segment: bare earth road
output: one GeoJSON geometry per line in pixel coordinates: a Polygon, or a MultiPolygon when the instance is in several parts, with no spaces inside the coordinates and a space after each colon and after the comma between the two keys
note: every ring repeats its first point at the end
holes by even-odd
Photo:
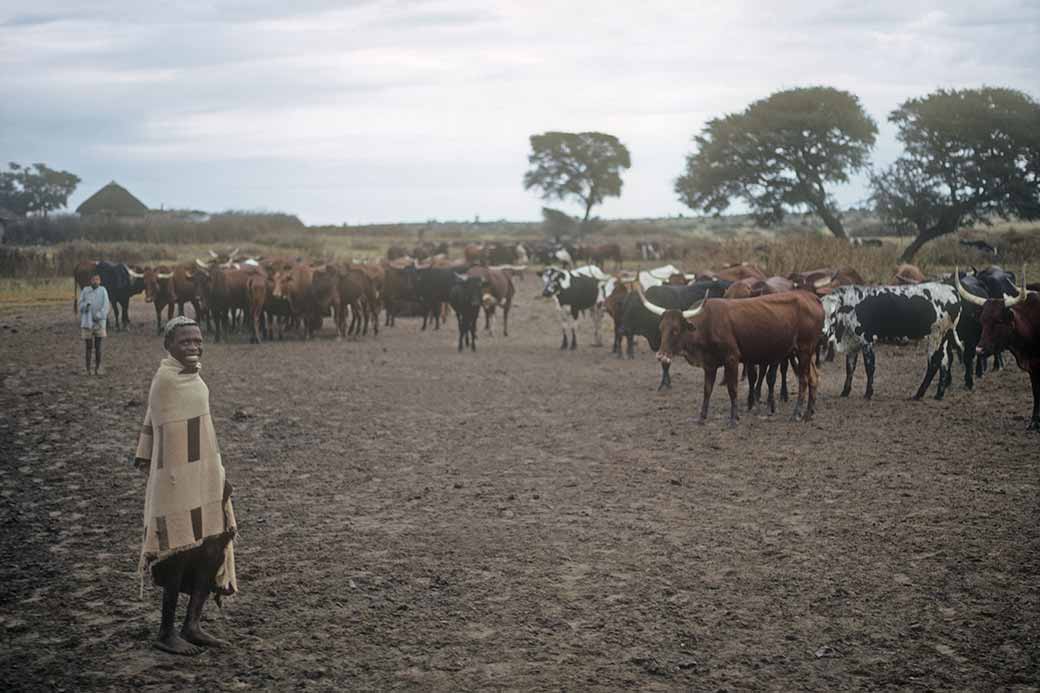
{"type": "Polygon", "coordinates": [[[236,490],[240,595],[207,612],[210,629],[232,641],[232,648],[182,660],[150,648],[159,617],[159,593],[149,587],[141,601],[135,574],[145,478],[126,463],[144,413],[148,385],[162,352],[145,304],[134,303],[135,330],[107,339],[108,376],[81,376],[82,347],[69,306],[8,310],[0,315],[0,673],[4,690],[727,690],[1038,690],[1040,676],[1040,436],[1024,431],[1030,404],[1027,375],[1014,368],[985,376],[972,394],[956,383],[945,401],[908,402],[925,361],[918,348],[880,347],[876,400],[840,399],[841,367],[825,365],[818,419],[809,425],[763,416],[745,415],[736,431],[725,428],[726,393],[717,390],[708,426],[690,423],[701,397],[701,373],[677,363],[672,393],[657,395],[657,367],[643,342],[636,361],[619,361],[590,345],[591,329],[583,323],[578,352],[559,353],[555,316],[529,282],[521,288],[510,338],[482,338],[477,355],[455,352],[455,328],[421,334],[414,319],[358,342],[332,340],[328,327],[317,342],[208,345],[203,361],[225,463],[236,490]]]}

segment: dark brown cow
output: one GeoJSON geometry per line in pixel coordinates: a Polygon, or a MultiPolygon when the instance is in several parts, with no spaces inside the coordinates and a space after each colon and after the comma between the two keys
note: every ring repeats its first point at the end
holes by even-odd
{"type": "Polygon", "coordinates": [[[630,292],[629,287],[629,282],[617,280],[610,294],[606,297],[604,307],[607,314],[611,317],[614,327],[614,341],[612,349],[612,353],[617,354],[621,358],[622,348],[621,344],[623,333],[623,328],[622,317],[625,300],[630,292]]]}
{"type": "Polygon", "coordinates": [[[593,264],[603,267],[607,260],[614,260],[614,270],[622,268],[622,254],[620,245],[616,243],[606,243],[597,245],[581,245],[576,248],[576,255],[575,260],[587,260],[593,264]]]}
{"type": "Polygon", "coordinates": [[[510,277],[502,270],[479,266],[469,268],[468,275],[480,277],[482,281],[484,295],[482,302],[485,314],[485,330],[493,334],[493,323],[497,306],[502,308],[503,330],[503,336],[508,336],[508,317],[511,307],[515,289],[510,277]]]}
{"type": "Polygon", "coordinates": [[[894,283],[898,285],[913,285],[925,282],[925,277],[919,268],[911,264],[900,264],[896,269],[894,277],[894,283]]]}
{"type": "Polygon", "coordinates": [[[799,395],[793,418],[801,419],[808,390],[808,403],[804,410],[804,419],[810,419],[814,413],[818,375],[812,358],[822,333],[824,314],[819,299],[807,292],[795,291],[740,300],[708,299],[698,307],[686,311],[667,310],[648,302],[638,284],[637,289],[645,307],[661,317],[660,330],[662,340],[657,359],[669,364],[675,354],[682,354],[690,364],[704,368],[704,394],[700,422],[706,421],[709,402],[719,366],[725,368],[725,380],[731,403],[730,424],[735,425],[738,420],[737,393],[740,364],[770,364],[794,355],[799,379],[799,395]]]}
{"type": "Polygon", "coordinates": [[[216,343],[220,341],[222,332],[227,339],[234,311],[242,310],[244,314],[248,314],[250,310],[247,276],[243,270],[218,265],[210,268],[209,273],[209,302],[210,312],[213,320],[216,343]]]}
{"type": "MultiPolygon", "coordinates": [[[[321,327],[324,316],[331,316],[337,329],[337,340],[345,337],[345,321],[342,304],[340,300],[340,270],[332,264],[309,269],[309,282],[301,294],[296,295],[296,304],[304,329],[304,339],[311,339],[321,327]]],[[[307,272],[297,272],[298,266],[294,271],[297,280],[307,272]]],[[[291,288],[293,292],[298,290],[299,284],[291,288]]],[[[293,293],[289,293],[292,301],[293,293]]]]}
{"type": "Polygon", "coordinates": [[[1040,431],[1040,295],[1026,289],[1025,268],[1019,279],[1021,283],[1016,296],[1006,296],[1001,299],[984,299],[968,292],[961,285],[958,271],[954,273],[956,287],[962,300],[982,308],[978,319],[982,325],[982,333],[976,350],[980,357],[984,357],[998,353],[1003,350],[1010,350],[1015,357],[1018,366],[1029,374],[1033,398],[1033,408],[1028,430],[1040,431]]]}
{"type": "Polygon", "coordinates": [[[853,267],[843,266],[836,268],[823,268],[802,272],[794,272],[788,275],[788,279],[793,282],[794,288],[811,291],[819,296],[827,295],[835,288],[839,286],[856,285],[864,285],[865,281],[853,267]]]}
{"type": "Polygon", "coordinates": [[[162,320],[161,315],[163,308],[167,308],[167,320],[172,319],[175,299],[172,286],[173,270],[167,266],[163,265],[153,268],[145,268],[144,272],[145,294],[145,301],[154,305],[156,314],[157,334],[162,335],[162,320]]]}
{"type": "Polygon", "coordinates": [[[393,263],[383,264],[384,278],[382,300],[386,314],[385,327],[395,326],[396,318],[405,303],[414,303],[418,301],[415,291],[416,272],[414,265],[398,266],[393,263]]]}

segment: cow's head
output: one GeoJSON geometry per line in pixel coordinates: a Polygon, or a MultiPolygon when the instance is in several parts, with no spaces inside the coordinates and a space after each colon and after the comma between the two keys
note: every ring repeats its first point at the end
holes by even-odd
{"type": "Polygon", "coordinates": [[[702,313],[704,305],[703,301],[696,307],[682,311],[666,309],[651,302],[647,299],[640,284],[636,283],[635,287],[643,305],[648,310],[661,318],[659,326],[661,345],[657,353],[657,359],[664,365],[670,364],[676,353],[681,353],[693,365],[700,365],[703,360],[695,338],[700,322],[697,318],[702,313]]]}
{"type": "Polygon", "coordinates": [[[168,288],[169,282],[173,276],[173,272],[163,266],[155,268],[145,268],[143,274],[145,297],[145,302],[153,302],[159,295],[163,291],[168,288]]]}
{"type": "Polygon", "coordinates": [[[1017,315],[1013,308],[1027,298],[1028,293],[1025,287],[1024,268],[1022,276],[1022,287],[1014,287],[1016,295],[1005,295],[1001,298],[983,298],[966,291],[960,281],[959,272],[955,269],[954,278],[956,287],[960,296],[963,301],[980,307],[979,321],[982,327],[982,332],[976,349],[979,356],[988,356],[1007,348],[1016,330],[1017,315]]]}
{"type": "Polygon", "coordinates": [[[556,295],[570,287],[571,283],[571,278],[570,273],[565,271],[554,268],[546,268],[541,275],[543,283],[542,297],[550,297],[556,295]]]}

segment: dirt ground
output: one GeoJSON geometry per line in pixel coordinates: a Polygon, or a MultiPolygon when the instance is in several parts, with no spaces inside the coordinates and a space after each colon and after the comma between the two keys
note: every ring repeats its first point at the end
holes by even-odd
{"type": "Polygon", "coordinates": [[[945,401],[908,402],[925,363],[920,348],[880,347],[876,398],[864,402],[862,373],[849,400],[838,399],[843,374],[837,363],[824,366],[818,417],[810,425],[789,422],[790,403],[774,418],[744,414],[738,429],[727,429],[725,390],[716,392],[707,426],[691,423],[701,400],[701,372],[676,364],[673,392],[656,394],[657,366],[643,341],[636,361],[616,361],[608,348],[592,348],[590,324],[582,322],[577,352],[560,352],[556,315],[521,283],[510,337],[482,338],[476,354],[455,352],[455,327],[421,334],[414,318],[361,341],[335,341],[328,326],[315,342],[207,344],[203,362],[225,464],[237,491],[239,593],[220,610],[207,606],[208,627],[234,645],[185,660],[152,649],[159,618],[159,593],[148,586],[141,601],[136,573],[145,477],[128,464],[162,348],[145,303],[133,304],[134,330],[106,339],[107,375],[81,375],[82,346],[70,306],[7,310],[0,315],[0,675],[4,690],[697,690],[1037,690],[1040,685],[1040,436],[1025,431],[1030,404],[1028,377],[1015,367],[983,377],[974,393],[963,390],[961,371],[945,401]]]}

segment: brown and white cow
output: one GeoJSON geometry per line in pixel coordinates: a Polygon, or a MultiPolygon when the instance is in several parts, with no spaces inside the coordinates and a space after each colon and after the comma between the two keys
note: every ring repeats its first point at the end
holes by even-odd
{"type": "Polygon", "coordinates": [[[515,292],[513,283],[509,275],[503,270],[475,265],[468,270],[468,276],[478,276],[482,281],[483,298],[482,303],[485,315],[485,330],[493,335],[496,308],[501,307],[503,324],[503,336],[508,336],[508,318],[515,292]]]}

